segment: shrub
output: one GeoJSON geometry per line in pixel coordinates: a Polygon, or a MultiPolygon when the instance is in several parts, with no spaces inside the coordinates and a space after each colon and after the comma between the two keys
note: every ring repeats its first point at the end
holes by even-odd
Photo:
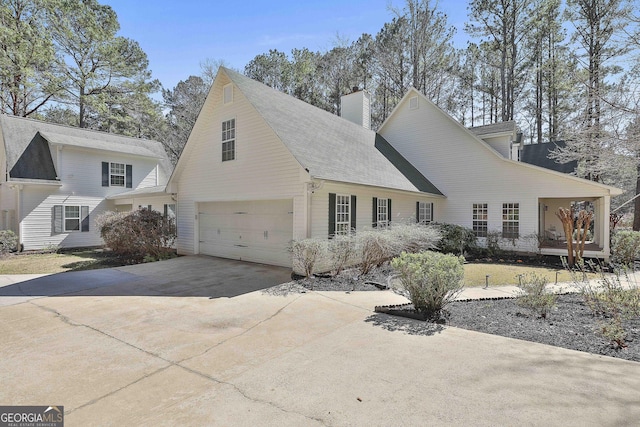
{"type": "Polygon", "coordinates": [[[323,259],[327,256],[328,248],[328,243],[325,239],[309,238],[308,239],[298,240],[293,240],[288,248],[292,256],[293,270],[297,273],[301,273],[307,277],[311,276],[315,271],[315,267],[319,260],[323,259]]]}
{"type": "Polygon", "coordinates": [[[363,275],[371,271],[372,268],[392,258],[397,249],[398,242],[394,241],[393,237],[386,228],[381,230],[368,230],[360,231],[355,235],[357,252],[360,263],[360,270],[363,275]]]}
{"type": "Polygon", "coordinates": [[[10,230],[0,230],[0,256],[4,255],[10,252],[17,250],[18,243],[18,239],[14,232],[10,230]]]}
{"type": "Polygon", "coordinates": [[[442,234],[437,226],[414,223],[407,224],[399,223],[395,223],[385,231],[389,233],[395,243],[393,256],[399,256],[403,251],[413,253],[428,250],[434,250],[438,248],[438,242],[442,239],[442,234]]]}
{"type": "Polygon", "coordinates": [[[546,318],[548,313],[555,307],[557,299],[557,295],[547,292],[546,288],[547,284],[546,278],[533,274],[523,276],[523,281],[518,286],[521,291],[516,299],[516,303],[520,306],[529,309],[542,318],[546,318]]]}
{"type": "Polygon", "coordinates": [[[612,239],[611,250],[611,258],[613,263],[616,264],[626,266],[632,266],[636,259],[640,258],[640,232],[634,231],[628,231],[619,231],[615,233],[612,239]]]}
{"type": "Polygon", "coordinates": [[[477,238],[472,230],[455,224],[437,224],[442,236],[438,244],[441,252],[446,253],[452,253],[458,255],[462,255],[466,252],[473,251],[477,246],[477,238]]]}
{"type": "Polygon", "coordinates": [[[332,271],[334,275],[339,275],[344,268],[352,263],[354,263],[356,254],[355,240],[353,234],[347,235],[338,235],[331,239],[328,246],[328,249],[330,253],[332,271]]]}
{"type": "Polygon", "coordinates": [[[444,309],[463,289],[462,281],[464,273],[464,258],[435,252],[428,251],[412,254],[404,252],[392,260],[392,266],[399,273],[402,287],[401,293],[409,299],[416,310],[426,319],[436,321],[440,319],[444,309]]]}
{"type": "Polygon", "coordinates": [[[106,212],[96,217],[96,224],[105,243],[114,253],[132,262],[139,262],[143,260],[157,260],[169,258],[173,253],[172,246],[175,242],[176,230],[174,218],[167,218],[158,212],[146,209],[135,210],[135,211],[119,213],[113,212],[106,212]]]}

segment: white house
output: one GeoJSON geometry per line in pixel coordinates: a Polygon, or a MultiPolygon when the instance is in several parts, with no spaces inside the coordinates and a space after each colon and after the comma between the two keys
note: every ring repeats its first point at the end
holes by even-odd
{"type": "MultiPolygon", "coordinates": [[[[225,68],[221,67],[167,187],[178,199],[178,252],[184,254],[204,254],[288,266],[292,264],[286,249],[291,239],[327,236],[384,225],[391,221],[408,221],[456,223],[473,229],[481,239],[495,229],[517,250],[538,250],[538,242],[531,236],[555,229],[562,230],[553,212],[573,201],[593,201],[597,213],[592,251],[587,256],[609,256],[609,196],[621,193],[616,189],[511,160],[515,126],[469,131],[414,89],[410,90],[377,133],[368,129],[369,109],[367,92],[355,92],[343,98],[343,110],[353,122],[326,112],[225,68]]],[[[546,253],[562,253],[561,247],[539,248],[546,253]]]]}
{"type": "Polygon", "coordinates": [[[150,207],[156,210],[175,210],[171,195],[164,192],[171,168],[164,149],[158,142],[115,135],[102,132],[57,125],[20,117],[0,115],[0,229],[12,229],[17,235],[24,251],[49,247],[74,247],[95,246],[103,244],[92,218],[107,210],[129,210],[140,207],[150,207]]]}

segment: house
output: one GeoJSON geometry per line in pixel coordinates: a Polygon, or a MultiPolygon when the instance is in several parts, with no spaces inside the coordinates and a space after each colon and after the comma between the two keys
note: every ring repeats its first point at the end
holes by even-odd
{"type": "Polygon", "coordinates": [[[93,220],[97,215],[108,210],[126,211],[140,207],[150,207],[156,210],[175,210],[171,196],[164,191],[171,167],[162,145],[154,141],[125,137],[102,132],[57,125],[20,117],[0,115],[0,229],[11,229],[18,235],[22,250],[33,250],[51,247],[80,247],[97,246],[103,243],[93,220]]]}
{"type": "Polygon", "coordinates": [[[545,168],[568,174],[574,173],[578,165],[577,159],[566,163],[559,163],[549,157],[550,153],[559,148],[561,149],[566,147],[566,141],[555,141],[538,144],[525,144],[520,147],[520,161],[545,168]]]}
{"type": "Polygon", "coordinates": [[[369,115],[368,93],[357,90],[342,98],[344,118],[338,117],[273,89],[226,68],[221,67],[167,187],[178,199],[178,252],[184,254],[204,254],[285,266],[292,265],[286,248],[292,238],[323,237],[385,225],[398,221],[456,223],[473,229],[481,240],[495,230],[515,250],[562,253],[561,247],[540,248],[535,235],[562,225],[552,212],[574,201],[590,200],[595,205],[596,221],[592,252],[585,251],[586,256],[609,256],[609,205],[611,195],[619,194],[621,190],[511,160],[511,144],[516,136],[512,129],[495,128],[491,131],[468,130],[413,88],[407,93],[377,133],[368,129],[369,115]]]}

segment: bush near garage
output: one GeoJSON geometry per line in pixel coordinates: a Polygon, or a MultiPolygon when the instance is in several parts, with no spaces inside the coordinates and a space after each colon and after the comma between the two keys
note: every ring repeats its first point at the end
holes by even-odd
{"type": "Polygon", "coordinates": [[[0,230],[0,256],[2,256],[17,250],[18,239],[14,232],[10,230],[0,230]]]}
{"type": "Polygon", "coordinates": [[[159,212],[144,208],[136,211],[118,213],[114,212],[106,212],[97,217],[96,222],[106,246],[123,259],[133,263],[166,259],[172,257],[176,251],[172,248],[176,238],[176,225],[174,219],[165,217],[159,212]]]}

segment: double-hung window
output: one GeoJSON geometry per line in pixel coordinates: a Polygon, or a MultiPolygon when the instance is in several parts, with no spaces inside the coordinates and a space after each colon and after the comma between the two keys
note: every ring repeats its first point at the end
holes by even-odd
{"type": "Polygon", "coordinates": [[[502,238],[519,238],[519,203],[503,203],[502,208],[502,238]]]}
{"type": "Polygon", "coordinates": [[[488,203],[479,203],[473,204],[472,221],[472,227],[473,231],[477,237],[486,237],[488,230],[488,203]]]}
{"type": "Polygon", "coordinates": [[[433,203],[427,202],[417,202],[416,214],[417,222],[423,224],[427,224],[433,222],[433,203]]]}
{"type": "Polygon", "coordinates": [[[80,231],[80,206],[64,206],[64,231],[68,232],[69,231],[80,231]]]}
{"type": "Polygon", "coordinates": [[[125,187],[125,164],[121,163],[110,163],[110,186],[114,186],[125,187]]]}
{"type": "Polygon", "coordinates": [[[52,212],[52,231],[55,233],[62,233],[78,231],[85,232],[89,232],[89,206],[67,205],[54,205],[52,212]]]}
{"type": "Polygon", "coordinates": [[[222,122],[222,162],[236,159],[235,158],[235,147],[236,127],[235,118],[222,122]]]}
{"type": "Polygon", "coordinates": [[[382,198],[374,199],[375,203],[375,213],[376,211],[374,226],[380,227],[384,227],[388,226],[389,222],[390,206],[390,199],[382,198]]]}
{"type": "Polygon", "coordinates": [[[335,222],[335,235],[344,235],[349,234],[351,227],[351,214],[350,195],[336,195],[335,222]]]}
{"type": "Polygon", "coordinates": [[[102,187],[121,187],[132,188],[133,181],[132,178],[132,166],[133,165],[115,162],[102,162],[102,187]]]}

